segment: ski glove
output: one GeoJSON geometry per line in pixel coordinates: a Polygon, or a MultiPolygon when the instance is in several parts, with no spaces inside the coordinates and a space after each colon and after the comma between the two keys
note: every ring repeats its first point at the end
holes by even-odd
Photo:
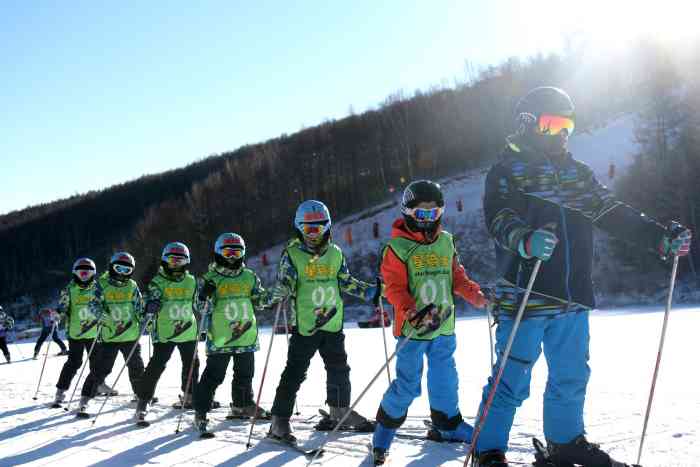
{"type": "Polygon", "coordinates": [[[215,283],[213,281],[207,280],[203,284],[201,292],[202,301],[211,298],[214,294],[217,288],[215,283]]]}
{"type": "Polygon", "coordinates": [[[489,304],[489,300],[484,294],[481,290],[474,296],[474,300],[472,301],[472,305],[477,308],[483,308],[489,304]]]}
{"type": "Polygon", "coordinates": [[[692,234],[690,230],[676,221],[671,221],[666,228],[666,232],[663,236],[659,246],[659,253],[663,259],[665,259],[671,256],[684,256],[688,255],[690,249],[692,234]]]}
{"type": "Polygon", "coordinates": [[[153,299],[155,300],[150,300],[146,303],[145,316],[147,320],[152,321],[160,309],[162,303],[157,299],[153,299]]]}
{"type": "Polygon", "coordinates": [[[548,230],[541,228],[532,231],[528,234],[519,242],[518,251],[521,256],[527,259],[537,258],[543,261],[549,261],[558,242],[558,239],[556,235],[548,230]]]}
{"type": "Polygon", "coordinates": [[[376,306],[378,306],[380,301],[383,294],[383,283],[380,277],[378,275],[376,279],[376,280],[372,297],[372,303],[376,306]]]}
{"type": "Polygon", "coordinates": [[[451,313],[451,307],[445,310],[444,314],[438,307],[433,304],[429,304],[418,311],[408,312],[408,319],[410,323],[416,330],[416,334],[418,337],[422,337],[439,329],[443,322],[448,319],[451,313]]]}

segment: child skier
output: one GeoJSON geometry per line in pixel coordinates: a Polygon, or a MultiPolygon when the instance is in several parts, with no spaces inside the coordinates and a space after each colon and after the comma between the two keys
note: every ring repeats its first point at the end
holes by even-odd
{"type": "Polygon", "coordinates": [[[135,394],[139,380],[143,377],[144,367],[139,345],[143,305],[142,296],[137,284],[131,277],[135,268],[135,261],[132,255],[126,252],[117,252],[111,257],[108,270],[98,279],[94,297],[90,303],[91,311],[97,316],[100,323],[100,352],[94,368],[87,376],[82,389],[78,417],[85,418],[89,416],[86,411],[89,400],[96,395],[99,384],[111,373],[118,353],[122,354],[125,361],[133,347],[134,352],[127,363],[130,382],[135,394]]]}
{"type": "Polygon", "coordinates": [[[473,428],[462,419],[458,404],[458,378],[454,357],[456,347],[454,305],[453,293],[459,295],[476,307],[482,308],[487,302],[478,284],[468,278],[458,256],[452,236],[441,229],[441,220],[445,204],[441,187],[432,181],[418,180],[408,185],[403,194],[401,209],[404,218],[394,221],[391,239],[384,251],[380,270],[385,283],[385,293],[395,312],[394,333],[402,346],[397,355],[396,370],[397,376],[385,393],[377,413],[377,424],[373,437],[373,453],[375,466],[382,464],[396,432],[405,420],[408,408],[414,399],[420,395],[424,357],[428,359],[428,390],[433,428],[428,437],[442,441],[470,442],[473,428]],[[402,344],[410,333],[411,339],[408,343],[402,344]]]}
{"type": "MultiPolygon", "coordinates": [[[[96,267],[94,261],[89,258],[79,258],[72,266],[72,280],[60,291],[59,304],[57,310],[61,317],[65,317],[69,346],[68,358],[61,371],[56,387],[56,392],[53,407],[58,408],[63,401],[73,378],[82,365],[83,353],[88,353],[97,337],[98,319],[89,306],[90,302],[94,299],[96,287],[95,283],[96,267]]],[[[93,372],[99,349],[95,347],[90,355],[89,366],[93,372]]]]}
{"type": "Polygon", "coordinates": [[[199,281],[199,309],[205,316],[207,358],[206,365],[199,382],[194,388],[195,428],[204,436],[207,432],[207,413],[210,409],[216,389],[224,380],[229,361],[233,359],[233,373],[230,412],[227,418],[249,418],[256,415],[260,418],[269,419],[269,413],[254,404],[252,383],[255,363],[254,354],[259,348],[258,331],[254,310],[261,307],[265,292],[256,273],[244,265],[246,250],[244,239],[236,233],[223,233],[216,240],[214,250],[214,262],[209,265],[209,269],[199,281]]]}
{"type": "Polygon", "coordinates": [[[3,311],[2,306],[0,306],[0,348],[5,358],[7,363],[11,363],[11,356],[7,344],[7,331],[11,330],[14,326],[14,319],[8,315],[3,311]]]}
{"type": "Polygon", "coordinates": [[[42,326],[42,331],[35,345],[33,358],[37,359],[39,355],[41,347],[45,341],[49,336],[57,343],[61,350],[57,355],[63,356],[68,354],[67,349],[60,337],[58,332],[58,328],[60,321],[60,317],[57,312],[49,308],[42,308],[38,315],[38,319],[42,326]]]}
{"type": "MultiPolygon", "coordinates": [[[[340,295],[341,291],[363,299],[368,302],[373,302],[381,292],[381,287],[363,282],[352,277],[341,249],[331,241],[331,218],[327,207],[321,201],[309,200],[302,203],[297,209],[294,222],[297,237],[289,242],[283,252],[278,268],[277,283],[271,294],[270,305],[290,297],[297,327],[290,340],[286,365],[277,388],[272,411],[272,422],[268,436],[285,443],[296,443],[296,439],[291,433],[290,419],[298,390],[305,377],[311,358],[319,350],[327,371],[327,396],[326,401],[330,408],[330,417],[319,424],[317,429],[331,429],[349,410],[351,390],[343,330],[343,302],[340,295]]],[[[374,429],[374,424],[354,411],[347,417],[347,425],[356,431],[369,432],[374,429]]]]}
{"type": "MultiPolygon", "coordinates": [[[[191,408],[192,400],[192,389],[198,378],[199,372],[199,363],[196,352],[197,342],[197,319],[194,313],[195,309],[197,284],[194,276],[187,271],[190,260],[190,252],[185,244],[178,242],[166,244],[162,252],[160,267],[157,274],[148,285],[145,301],[145,318],[153,323],[153,355],[146,368],[142,379],[135,389],[138,399],[136,410],[136,420],[143,422],[145,418],[148,404],[153,398],[156,386],[175,348],[177,348],[182,362],[181,378],[182,402],[186,408],[191,408]]],[[[174,406],[180,408],[181,403],[174,406]]]]}

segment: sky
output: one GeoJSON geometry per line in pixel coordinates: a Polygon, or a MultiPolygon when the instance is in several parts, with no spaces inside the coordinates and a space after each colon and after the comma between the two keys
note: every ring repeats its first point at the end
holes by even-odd
{"type": "MultiPolygon", "coordinates": [[[[181,167],[204,157],[300,130],[327,120],[374,108],[399,89],[410,95],[417,89],[465,80],[465,62],[477,67],[500,63],[509,57],[561,51],[566,35],[582,27],[605,41],[645,24],[660,22],[655,10],[640,10],[633,1],[590,1],[587,13],[562,11],[566,4],[512,0],[355,1],[351,2],[223,1],[189,2],[182,0],[143,2],[39,1],[0,1],[0,214],[120,183],[145,175],[181,167]]],[[[692,19],[691,6],[679,12],[667,7],[664,13],[692,19]]],[[[664,24],[679,20],[675,16],[666,18],[664,24]]]]}

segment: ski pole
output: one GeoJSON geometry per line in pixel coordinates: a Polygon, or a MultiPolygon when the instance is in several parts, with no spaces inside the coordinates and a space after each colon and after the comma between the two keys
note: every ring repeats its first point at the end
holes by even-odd
{"type": "Polygon", "coordinates": [[[33,395],[33,400],[37,400],[41,381],[42,380],[49,351],[53,337],[53,333],[56,328],[57,324],[54,320],[49,336],[50,338],[48,342],[43,362],[39,380],[38,382],[36,391],[34,397],[33,395]]]}
{"type": "Polygon", "coordinates": [[[383,343],[384,351],[385,355],[386,367],[387,376],[389,385],[391,385],[392,381],[390,372],[389,361],[388,349],[386,335],[386,327],[384,315],[383,301],[380,295],[378,302],[378,309],[381,318],[383,343]]]}
{"type": "Polygon", "coordinates": [[[23,352],[21,351],[21,347],[17,341],[18,341],[16,330],[14,328],[12,329],[13,333],[13,342],[20,356],[20,360],[24,360],[23,352]]]}
{"type": "Polygon", "coordinates": [[[348,417],[380,376],[385,370],[401,349],[410,341],[417,330],[417,328],[412,326],[411,330],[401,343],[397,345],[393,353],[388,357],[386,362],[377,372],[344,415],[337,423],[333,429],[328,435],[324,441],[316,450],[315,454],[311,460],[307,463],[307,467],[313,463],[329,440],[330,436],[334,434],[348,417]]]}
{"type": "Polygon", "coordinates": [[[543,260],[539,259],[535,263],[525,292],[523,297],[505,348],[503,353],[501,362],[495,379],[494,379],[486,400],[482,408],[480,416],[473,433],[472,438],[463,466],[467,467],[488,414],[489,410],[494,398],[496,390],[504,372],[518,328],[526,307],[531,291],[543,260]]]}
{"type": "Polygon", "coordinates": [[[77,389],[80,383],[85,368],[89,363],[93,352],[95,348],[101,332],[101,321],[96,330],[96,335],[88,351],[86,360],[83,363],[75,385],[68,403],[67,407],[64,408],[65,411],[69,411],[77,389]]]}
{"type": "Polygon", "coordinates": [[[643,426],[639,447],[637,460],[637,464],[640,464],[642,453],[645,436],[650,415],[651,408],[662,355],[671,307],[677,272],[679,260],[679,256],[674,255],[668,294],[665,311],[659,347],[649,395],[643,426]]]}
{"type": "MultiPolygon", "coordinates": [[[[289,331],[287,315],[286,308],[285,308],[283,313],[282,314],[284,322],[286,339],[287,343],[287,347],[289,348],[289,331]]],[[[298,408],[298,395],[296,399],[295,397],[295,415],[300,415],[300,412],[298,408]]]]}
{"type": "Polygon", "coordinates": [[[495,364],[494,359],[494,353],[493,330],[493,310],[495,294],[493,289],[488,288],[482,288],[482,292],[485,292],[489,299],[489,303],[486,309],[489,336],[490,352],[489,350],[490,358],[490,367],[492,370],[495,364]]]}
{"type": "Polygon", "coordinates": [[[178,423],[175,432],[176,434],[180,432],[180,427],[181,423],[184,413],[185,400],[191,384],[193,377],[193,373],[195,361],[198,357],[198,345],[200,333],[203,328],[205,318],[206,314],[202,312],[199,322],[197,326],[197,336],[194,342],[193,356],[189,367],[187,380],[183,396],[181,403],[181,412],[178,418],[178,423]]]}
{"type": "Polygon", "coordinates": [[[259,405],[268,365],[269,361],[276,328],[279,321],[280,311],[281,311],[283,302],[279,302],[276,309],[275,319],[273,325],[269,344],[260,384],[256,402],[255,414],[251,422],[251,424],[248,439],[246,445],[246,449],[251,448],[251,441],[253,430],[259,414],[259,405]]]}
{"type": "MultiPolygon", "coordinates": [[[[127,366],[129,362],[136,350],[140,344],[140,339],[146,327],[150,323],[150,319],[147,319],[141,327],[138,335],[139,337],[134,344],[131,349],[125,360],[125,362],[117,376],[112,386],[113,388],[117,384],[124,370],[127,366]]],[[[92,422],[93,427],[95,424],[97,419],[102,412],[105,406],[107,401],[112,395],[112,391],[109,391],[107,395],[103,401],[101,406],[99,410],[96,414],[92,422]]]]}

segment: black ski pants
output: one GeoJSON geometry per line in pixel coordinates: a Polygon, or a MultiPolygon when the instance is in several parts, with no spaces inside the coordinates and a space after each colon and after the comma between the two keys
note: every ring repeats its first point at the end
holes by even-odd
{"type": "Polygon", "coordinates": [[[336,333],[320,331],[311,336],[303,336],[296,332],[292,334],[289,345],[286,366],[282,374],[277,390],[271,414],[282,417],[291,417],[297,393],[301,384],[305,380],[307,370],[313,357],[317,350],[323,359],[327,374],[327,379],[326,383],[327,395],[326,403],[332,407],[348,407],[350,403],[351,387],[349,376],[350,368],[347,362],[347,354],[344,347],[344,341],[345,337],[342,331],[336,333]]]}
{"type": "Polygon", "coordinates": [[[0,336],[0,349],[2,352],[6,360],[9,361],[10,359],[10,353],[7,344],[6,337],[4,336],[0,336]]]}
{"type": "Polygon", "coordinates": [[[245,407],[254,405],[252,382],[255,368],[254,352],[245,352],[243,353],[234,353],[212,354],[207,356],[206,365],[199,382],[194,389],[193,400],[193,405],[197,413],[203,414],[209,410],[217,387],[224,381],[229,360],[233,358],[233,376],[231,390],[232,404],[237,407],[245,407]]]}
{"type": "MultiPolygon", "coordinates": [[[[72,339],[68,338],[68,358],[61,371],[56,387],[59,389],[66,391],[69,389],[72,379],[81,367],[83,362],[83,353],[87,354],[90,350],[94,339],[72,339]]],[[[90,356],[89,363],[90,372],[94,372],[96,363],[98,357],[100,344],[96,344],[90,356]]]]}
{"type": "Polygon", "coordinates": [[[34,352],[35,355],[38,354],[44,342],[50,334],[54,342],[56,342],[62,351],[67,351],[66,346],[60,338],[58,332],[58,327],[53,328],[53,333],[51,333],[53,327],[43,327],[40,335],[35,345],[34,352]]]}
{"type": "Polygon", "coordinates": [[[153,343],[154,352],[146,368],[142,379],[140,383],[137,387],[137,394],[140,400],[151,400],[154,395],[156,386],[170,359],[175,348],[177,348],[182,362],[181,379],[181,389],[184,395],[187,388],[187,393],[192,394],[194,386],[198,380],[199,370],[199,362],[195,352],[197,341],[176,343],[172,342],[160,343],[153,343]],[[189,370],[193,359],[194,355],[194,366],[192,372],[192,378],[190,384],[188,385],[189,370]]]}
{"type": "Polygon", "coordinates": [[[100,351],[95,363],[95,370],[90,372],[86,378],[81,394],[84,397],[95,397],[99,385],[112,371],[118,353],[121,353],[125,361],[135,343],[136,348],[131,358],[127,363],[128,373],[132,388],[135,394],[138,383],[144,374],[144,366],[140,351],[140,344],[133,342],[123,342],[113,343],[109,342],[100,344],[100,351]]]}

